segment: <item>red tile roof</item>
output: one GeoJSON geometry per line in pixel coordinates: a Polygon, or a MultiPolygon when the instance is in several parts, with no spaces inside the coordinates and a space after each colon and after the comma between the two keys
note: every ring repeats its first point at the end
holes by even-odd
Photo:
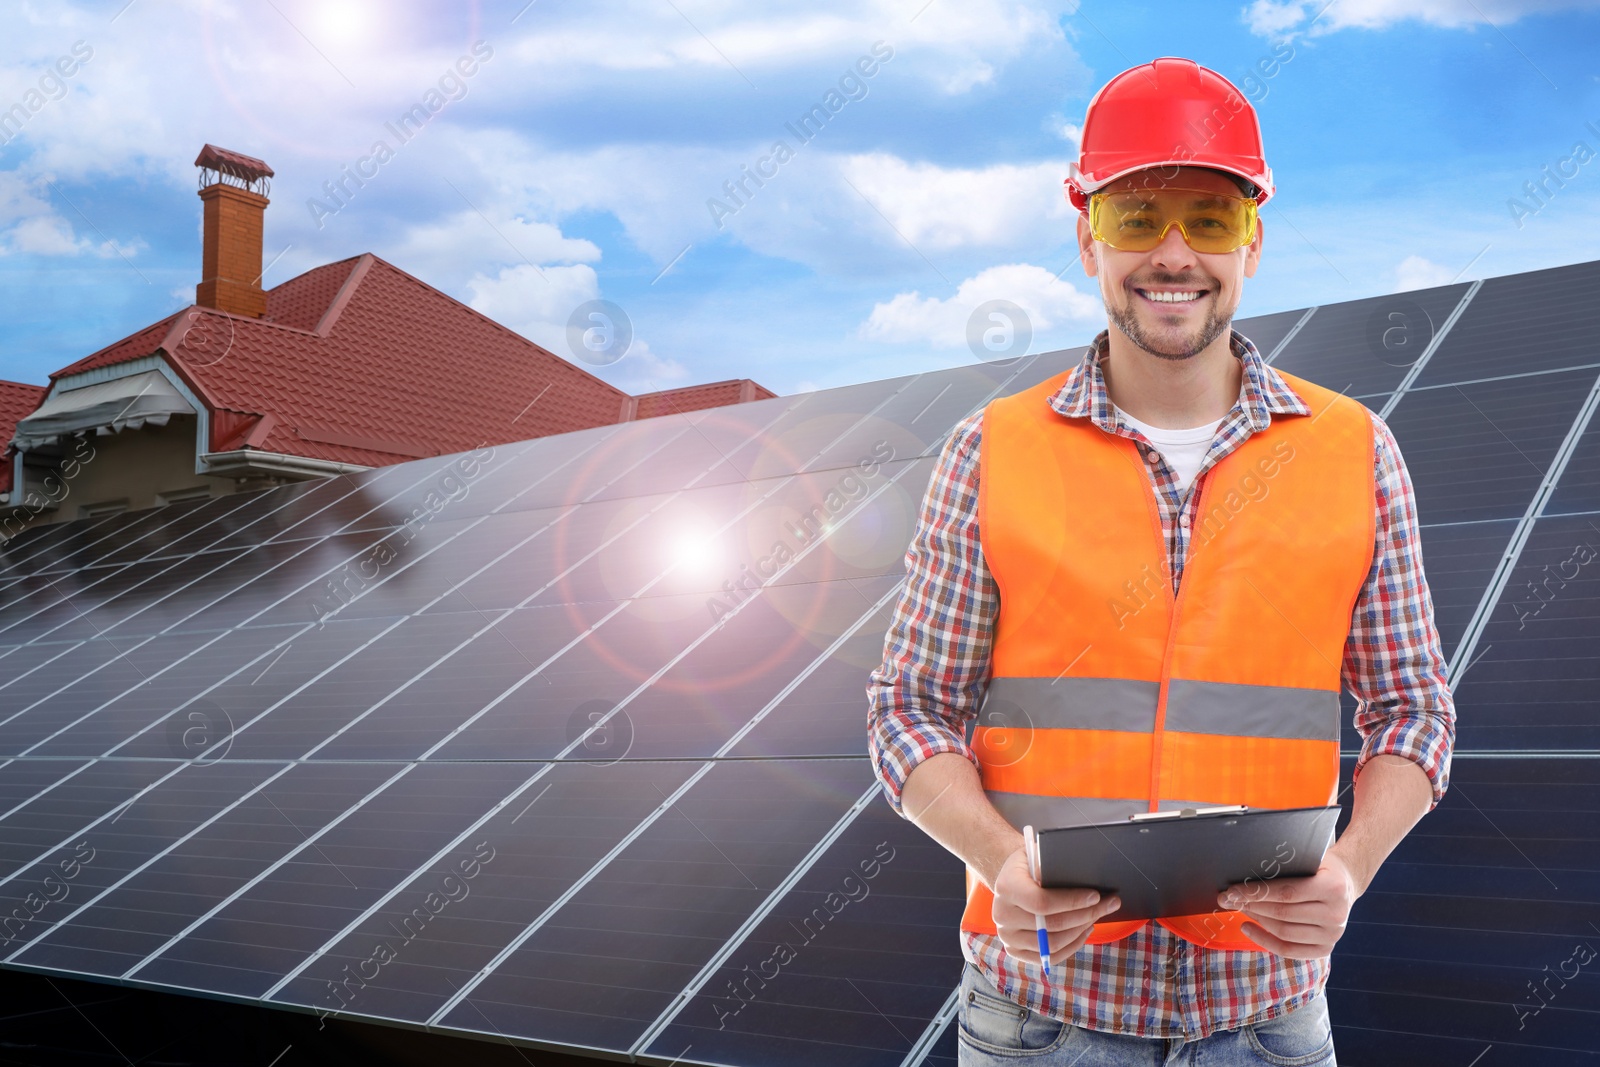
{"type": "Polygon", "coordinates": [[[260,159],[222,148],[206,143],[196,159],[194,165],[219,172],[246,181],[255,181],[262,177],[275,177],[273,169],[260,159]]]}
{"type": "Polygon", "coordinates": [[[52,381],[62,377],[151,355],[155,352],[175,321],[184,313],[177,312],[73,363],[50,374],[52,381]]]}
{"type": "Polygon", "coordinates": [[[260,320],[192,307],[55,373],[55,378],[164,351],[182,378],[216,413],[210,447],[214,452],[248,445],[264,451],[373,466],[613,423],[624,418],[628,395],[381,259],[369,254],[312,270],[268,291],[267,315],[260,320]]]}
{"type": "Polygon", "coordinates": [[[279,324],[310,331],[315,331],[343,285],[361,261],[357,256],[313,269],[283,283],[269,292],[267,318],[279,324]]]}
{"type": "Polygon", "coordinates": [[[733,379],[714,383],[670,389],[639,395],[636,400],[633,418],[640,419],[728,405],[773,397],[775,393],[749,379],[733,379]]]}
{"type": "Polygon", "coordinates": [[[776,395],[747,378],[660,391],[634,398],[372,254],[316,267],[268,291],[266,315],[258,319],[200,307],[186,308],[50,375],[56,379],[161,353],[211,413],[210,452],[254,449],[320,460],[375,466],[625,421],[767,398],[776,395]]]}
{"type": "Polygon", "coordinates": [[[14,433],[18,422],[37,408],[48,392],[48,387],[0,380],[0,492],[9,492],[12,482],[12,454],[7,445],[14,433]]]}

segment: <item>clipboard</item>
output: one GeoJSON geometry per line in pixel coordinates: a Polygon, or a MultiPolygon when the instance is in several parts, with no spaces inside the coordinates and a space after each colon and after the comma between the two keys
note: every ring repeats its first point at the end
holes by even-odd
{"type": "Polygon", "coordinates": [[[1114,893],[1122,900],[1119,909],[1096,921],[1107,922],[1228,911],[1217,904],[1218,894],[1230,884],[1315,875],[1333,837],[1340,809],[1338,805],[1283,809],[1250,809],[1242,805],[1216,808],[1192,808],[1135,815],[1124,821],[1036,831],[1040,884],[1046,888],[1093,887],[1104,897],[1114,893]]]}

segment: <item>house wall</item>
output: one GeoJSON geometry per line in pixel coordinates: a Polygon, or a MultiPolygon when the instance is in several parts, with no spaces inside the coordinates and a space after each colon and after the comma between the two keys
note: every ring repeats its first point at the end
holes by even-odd
{"type": "Polygon", "coordinates": [[[64,489],[54,510],[41,510],[28,524],[72,521],[83,517],[85,507],[126,499],[128,510],[139,510],[167,503],[166,495],[205,486],[213,496],[231,494],[236,488],[234,479],[195,474],[196,420],[195,416],[174,416],[166,426],[151,426],[88,439],[87,447],[75,452],[73,446],[66,446],[67,456],[79,455],[76,472],[60,479],[64,489]]]}

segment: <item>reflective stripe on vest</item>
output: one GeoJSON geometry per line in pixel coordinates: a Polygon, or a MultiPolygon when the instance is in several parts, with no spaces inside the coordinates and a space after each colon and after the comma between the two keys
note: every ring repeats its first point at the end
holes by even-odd
{"type": "MultiPolygon", "coordinates": [[[[979,524],[983,552],[1000,594],[990,686],[972,740],[986,794],[1009,823],[1047,828],[1117,820],[1137,812],[1226,804],[1279,808],[1331,804],[1337,796],[1340,671],[1352,608],[1372,564],[1374,512],[1372,425],[1362,405],[1287,374],[1282,375],[1312,409],[1311,416],[1279,415],[1202,476],[1194,491],[1201,494],[1180,592],[1173,598],[1160,517],[1142,457],[1132,441],[1100,430],[1087,419],[1062,417],[1047,405],[1066,374],[987,406],[980,443],[979,524]]],[[[1156,920],[1179,936],[1208,947],[1261,951],[1240,933],[1241,912],[1221,911],[1156,920]]],[[[962,929],[994,934],[992,893],[970,869],[962,929]]],[[[1087,941],[1096,945],[1127,937],[1145,922],[1097,923],[1087,941]]]]}

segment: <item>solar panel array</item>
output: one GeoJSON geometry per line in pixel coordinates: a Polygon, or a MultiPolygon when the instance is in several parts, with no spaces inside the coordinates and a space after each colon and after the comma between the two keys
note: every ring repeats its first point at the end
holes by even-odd
{"type": "MultiPolygon", "coordinates": [[[[1076,363],[1081,348],[613,426],[270,490],[28,530],[0,551],[0,917],[0,962],[7,966],[662,1064],[954,1064],[962,873],[958,861],[887,808],[865,754],[865,682],[880,657],[921,495],[948,430],[963,416],[1076,363]]],[[[1470,1063],[1593,1064],[1600,1037],[1600,985],[1568,977],[1575,943],[1600,944],[1600,716],[1595,715],[1600,621],[1600,426],[1599,263],[1248,319],[1235,325],[1281,368],[1361,398],[1393,426],[1417,487],[1426,562],[1459,706],[1452,791],[1387,861],[1336,951],[1329,995],[1342,1063],[1470,1063]]],[[[1346,725],[1346,781],[1359,740],[1346,725]]]]}

